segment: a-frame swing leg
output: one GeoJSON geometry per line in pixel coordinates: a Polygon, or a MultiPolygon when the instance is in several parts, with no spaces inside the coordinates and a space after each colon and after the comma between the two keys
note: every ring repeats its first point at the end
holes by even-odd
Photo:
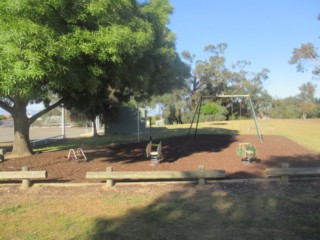
{"type": "Polygon", "coordinates": [[[202,101],[203,99],[201,94],[200,103],[198,109],[198,114],[196,127],[194,135],[194,138],[196,138],[198,126],[200,114],[202,103],[202,101]]]}
{"type": "Polygon", "coordinates": [[[249,99],[250,107],[252,112],[252,116],[254,121],[257,133],[261,143],[263,142],[263,138],[261,133],[259,127],[256,116],[253,105],[252,101],[250,96],[248,97],[249,99]]]}
{"type": "Polygon", "coordinates": [[[194,122],[195,117],[198,110],[198,109],[200,102],[201,99],[199,99],[198,104],[197,103],[196,109],[193,116],[189,129],[188,134],[189,135],[193,124],[194,122]]]}
{"type": "Polygon", "coordinates": [[[188,135],[190,134],[192,126],[194,122],[196,114],[198,114],[196,128],[194,135],[194,137],[196,136],[197,132],[198,125],[200,113],[202,102],[202,95],[201,95],[196,108],[195,112],[193,116],[192,121],[190,125],[189,132],[188,130],[188,135]]]}

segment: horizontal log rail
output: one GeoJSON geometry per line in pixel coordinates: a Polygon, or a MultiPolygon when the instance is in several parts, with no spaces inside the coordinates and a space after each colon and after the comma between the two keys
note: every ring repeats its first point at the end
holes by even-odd
{"type": "Polygon", "coordinates": [[[112,167],[108,167],[105,172],[86,172],[86,179],[106,179],[107,186],[114,186],[114,180],[122,180],[126,179],[133,180],[164,180],[169,179],[167,180],[190,179],[198,179],[200,185],[205,184],[205,179],[217,179],[226,177],[226,172],[223,170],[205,170],[204,166],[200,165],[198,171],[135,171],[117,172],[113,172],[112,167]]]}
{"type": "Polygon", "coordinates": [[[320,168],[302,167],[298,167],[300,168],[267,168],[265,171],[266,175],[271,176],[285,176],[302,175],[319,175],[320,173],[320,168]]]}
{"type": "Polygon", "coordinates": [[[285,183],[289,181],[289,177],[292,176],[296,176],[319,175],[320,173],[320,168],[314,167],[304,167],[290,168],[288,163],[282,163],[282,164],[281,168],[268,168],[265,170],[265,174],[269,177],[281,177],[283,182],[285,183]]]}
{"type": "Polygon", "coordinates": [[[29,171],[29,168],[25,166],[23,166],[21,171],[0,171],[0,179],[21,179],[22,181],[22,186],[26,187],[30,187],[31,185],[30,179],[40,179],[47,178],[47,171],[29,171]]]}

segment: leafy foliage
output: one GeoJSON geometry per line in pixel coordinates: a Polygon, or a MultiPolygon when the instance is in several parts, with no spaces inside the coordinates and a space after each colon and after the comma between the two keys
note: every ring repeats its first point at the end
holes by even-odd
{"type": "MultiPolygon", "coordinates": [[[[313,43],[307,42],[309,43],[302,43],[300,47],[301,48],[294,48],[291,58],[289,62],[291,64],[296,65],[297,69],[297,71],[304,72],[308,70],[308,69],[312,69],[313,76],[317,79],[319,79],[320,75],[320,60],[319,55],[315,46],[313,43]]],[[[317,19],[320,20],[320,14],[317,19]]]]}
{"type": "Polygon", "coordinates": [[[38,117],[64,102],[66,106],[83,110],[90,119],[102,112],[102,108],[112,109],[129,99],[133,94],[139,99],[145,99],[155,94],[162,94],[175,87],[180,86],[188,70],[175,51],[175,36],[167,27],[172,8],[168,1],[151,0],[142,4],[134,0],[114,0],[84,1],[50,0],[46,1],[28,0],[21,0],[13,1],[5,0],[0,3],[0,107],[11,113],[16,122],[19,118],[20,123],[15,124],[17,132],[22,135],[16,139],[23,139],[25,147],[20,148],[18,153],[15,146],[22,144],[15,141],[13,151],[21,155],[30,151],[28,129],[31,123],[38,117]],[[26,106],[30,103],[39,103],[44,102],[47,108],[43,111],[28,119],[26,115],[26,106]],[[49,96],[53,94],[59,98],[55,104],[50,104],[49,96]]]}
{"type": "Polygon", "coordinates": [[[316,108],[315,94],[316,86],[309,82],[305,84],[303,84],[300,88],[299,86],[300,92],[300,93],[297,97],[299,101],[299,109],[302,114],[304,119],[308,116],[307,115],[312,113],[316,108]]]}
{"type": "Polygon", "coordinates": [[[219,109],[218,105],[212,102],[201,106],[200,112],[205,115],[211,115],[216,114],[219,110],[219,109]]]}

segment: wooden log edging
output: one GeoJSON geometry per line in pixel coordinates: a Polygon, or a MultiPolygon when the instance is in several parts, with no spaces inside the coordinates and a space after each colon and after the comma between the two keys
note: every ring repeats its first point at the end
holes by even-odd
{"type": "Polygon", "coordinates": [[[22,181],[22,186],[25,187],[30,187],[31,185],[31,179],[40,179],[47,178],[47,171],[29,171],[29,169],[27,166],[23,166],[25,167],[22,167],[21,171],[0,171],[0,179],[21,179],[22,181]]]}
{"type": "Polygon", "coordinates": [[[286,176],[303,175],[319,175],[320,173],[320,168],[302,167],[304,168],[299,167],[301,168],[267,168],[265,171],[266,175],[271,176],[286,176]]]}
{"type": "Polygon", "coordinates": [[[313,176],[320,175],[320,168],[318,167],[304,167],[290,168],[288,163],[283,163],[281,168],[269,168],[265,169],[265,174],[269,177],[281,177],[283,181],[284,182],[288,182],[290,176],[307,176],[311,175],[313,176]]]}
{"type": "Polygon", "coordinates": [[[133,180],[171,180],[194,179],[198,179],[199,184],[201,185],[205,184],[205,179],[218,179],[225,178],[226,174],[225,170],[205,170],[205,167],[201,164],[198,171],[137,171],[115,172],[113,171],[112,167],[108,167],[105,172],[86,172],[86,179],[106,179],[106,186],[114,186],[114,180],[122,180],[126,179],[133,180]]]}

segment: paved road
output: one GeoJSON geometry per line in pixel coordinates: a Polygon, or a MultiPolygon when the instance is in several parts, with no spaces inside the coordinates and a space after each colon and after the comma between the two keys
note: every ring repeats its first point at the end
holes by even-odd
{"type": "MultiPolygon", "coordinates": [[[[37,127],[33,128],[30,128],[30,140],[35,140],[52,137],[57,136],[62,134],[61,132],[61,128],[59,127],[37,127]]],[[[11,127],[0,127],[0,143],[8,143],[13,141],[14,131],[15,130],[11,127]]],[[[84,134],[91,131],[91,128],[85,129],[87,128],[67,127],[69,128],[65,128],[66,137],[69,138],[73,138],[80,137],[81,134],[84,134]]]]}

